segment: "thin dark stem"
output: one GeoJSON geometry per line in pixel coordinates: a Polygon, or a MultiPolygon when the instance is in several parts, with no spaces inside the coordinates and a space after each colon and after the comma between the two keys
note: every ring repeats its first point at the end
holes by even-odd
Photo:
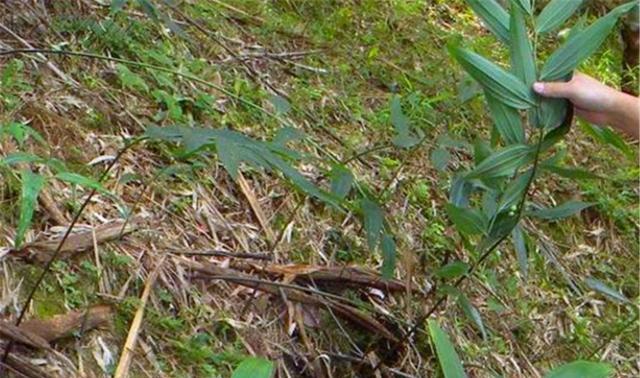
{"type": "MultiPolygon", "coordinates": [[[[39,287],[50,270],[53,264],[57,259],[61,251],[64,244],[70,235],[75,225],[79,220],[83,212],[93,197],[97,192],[98,187],[94,187],[89,194],[75,215],[53,254],[47,262],[28,295],[25,302],[22,306],[18,317],[15,323],[16,326],[19,326],[23,320],[34,297],[39,287]]],[[[106,168],[100,177],[98,182],[102,182],[107,176],[110,171],[124,154],[128,150],[137,143],[141,139],[138,139],[122,148],[106,168]]],[[[6,364],[14,343],[12,339],[6,346],[2,359],[2,364],[6,364]]],[[[0,366],[0,373],[2,372],[0,366]]]]}
{"type": "MultiPolygon", "coordinates": [[[[528,192],[534,180],[535,174],[539,164],[541,149],[544,138],[544,129],[540,128],[538,140],[536,146],[535,155],[531,174],[521,198],[518,208],[517,219],[521,219],[523,213],[528,192]]],[[[472,265],[467,273],[456,280],[453,287],[457,288],[469,277],[474,273],[477,269],[496,249],[510,234],[510,232],[506,232],[487,248],[476,262],[472,265]]],[[[414,325],[409,330],[390,350],[395,350],[406,342],[418,329],[444,302],[448,296],[443,294],[428,311],[416,321],[414,325]]],[[[385,358],[381,358],[379,362],[373,368],[374,373],[385,362],[385,358]]],[[[369,351],[364,354],[365,358],[369,351]]]]}

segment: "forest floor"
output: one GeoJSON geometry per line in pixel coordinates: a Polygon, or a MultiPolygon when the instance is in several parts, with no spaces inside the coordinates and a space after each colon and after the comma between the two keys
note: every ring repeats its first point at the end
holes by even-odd
{"type": "MultiPolygon", "coordinates": [[[[178,2],[177,8],[155,1],[157,20],[134,1],[113,13],[107,1],[67,0],[46,2],[16,1],[0,3],[0,50],[34,48],[88,52],[101,57],[27,53],[0,55],[0,236],[0,319],[14,323],[53,250],[95,186],[96,192],[80,215],[74,233],[28,305],[26,319],[58,319],[58,324],[89,309],[108,312],[108,321],[67,329],[52,339],[53,350],[35,350],[16,342],[11,351],[47,375],[100,377],[115,373],[127,336],[138,336],[129,368],[131,377],[227,377],[246,356],[260,356],[274,362],[278,377],[399,376],[431,377],[441,374],[424,323],[406,340],[401,336],[436,302],[435,289],[446,285],[448,274],[440,268],[455,260],[474,262],[472,243],[459,237],[445,211],[451,179],[474,158],[463,148],[454,149],[446,162],[433,155],[439,146],[488,140],[491,126],[482,97],[446,52],[446,41],[460,34],[471,49],[504,61],[507,52],[482,26],[462,0],[402,1],[391,0],[299,1],[219,0],[178,2]],[[150,125],[176,125],[235,130],[260,141],[292,137],[287,145],[301,155],[294,165],[308,181],[327,189],[332,172],[349,169],[362,191],[377,198],[397,245],[395,279],[382,285],[378,275],[383,261],[379,252],[369,250],[359,213],[336,208],[308,195],[279,172],[241,165],[241,174],[231,178],[214,152],[189,157],[177,144],[138,140],[120,156],[99,186],[96,182],[125,145],[144,133],[150,125]],[[21,183],[27,169],[47,178],[23,247],[13,248],[20,220],[21,183]],[[422,138],[414,148],[394,147],[390,108],[395,97],[411,126],[422,138]],[[144,315],[139,328],[131,326],[137,311],[144,315]],[[13,165],[7,156],[23,156],[13,165]]],[[[620,378],[640,375],[637,311],[639,254],[638,157],[636,146],[594,136],[589,126],[577,121],[557,155],[566,166],[580,167],[603,178],[594,180],[574,180],[546,175],[537,180],[531,194],[539,204],[552,205],[572,198],[596,203],[581,214],[558,222],[526,222],[528,258],[519,262],[511,243],[505,243],[460,286],[468,307],[450,298],[432,314],[452,340],[470,377],[541,377],[552,367],[578,358],[611,362],[620,378]],[[584,285],[590,276],[632,299],[630,304],[612,300],[584,285]]],[[[621,43],[616,35],[580,69],[616,87],[620,83],[621,43]]],[[[357,192],[345,199],[355,208],[357,192]]]]}

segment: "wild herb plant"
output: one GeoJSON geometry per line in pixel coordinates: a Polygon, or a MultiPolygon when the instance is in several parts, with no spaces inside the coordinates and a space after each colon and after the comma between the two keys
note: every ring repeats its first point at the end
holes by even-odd
{"type": "MultiPolygon", "coordinates": [[[[477,143],[474,149],[475,163],[469,171],[456,175],[452,183],[447,213],[459,232],[475,248],[473,267],[457,269],[449,278],[458,277],[453,286],[458,285],[507,238],[512,237],[522,275],[527,273],[527,236],[521,222],[527,218],[558,220],[575,214],[593,204],[571,200],[551,208],[546,208],[535,203],[527,194],[536,178],[547,172],[575,179],[594,178],[586,172],[558,165],[556,156],[552,154],[552,149],[570,129],[573,111],[566,100],[541,98],[531,90],[534,81],[568,81],[579,64],[595,52],[606,39],[619,18],[638,6],[636,1],[619,6],[588,26],[577,23],[571,30],[566,40],[544,62],[537,59],[538,41],[545,35],[559,28],[581,6],[582,0],[551,0],[536,17],[530,0],[510,0],[508,11],[495,0],[467,0],[468,4],[483,21],[489,30],[508,48],[510,61],[508,66],[496,63],[454,42],[448,46],[450,54],[481,87],[493,122],[492,134],[498,137],[491,148],[488,143],[477,143]]],[[[454,350],[435,323],[430,323],[431,336],[445,377],[458,377],[465,376],[454,350]]],[[[577,361],[550,372],[547,377],[583,376],[579,372],[588,373],[590,377],[607,377],[611,369],[605,364],[577,361]]],[[[592,278],[587,278],[584,285],[618,301],[629,302],[623,295],[592,278]]],[[[465,312],[484,335],[485,331],[476,312],[465,312]]],[[[458,290],[447,289],[447,294],[461,295],[458,290]]]]}

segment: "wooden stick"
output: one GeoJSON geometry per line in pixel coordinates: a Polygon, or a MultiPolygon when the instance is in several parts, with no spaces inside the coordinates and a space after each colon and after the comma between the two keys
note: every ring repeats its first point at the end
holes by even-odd
{"type": "Polygon", "coordinates": [[[155,268],[147,278],[143,292],[140,299],[140,305],[137,310],[133,320],[125,343],[123,347],[122,354],[116,369],[114,376],[114,378],[125,378],[128,376],[129,370],[143,318],[146,305],[150,296],[152,288],[159,274],[161,266],[163,265],[164,257],[162,258],[155,268]]]}
{"type": "Polygon", "coordinates": [[[270,227],[266,217],[253,191],[248,183],[240,172],[238,172],[237,181],[242,192],[245,197],[248,201],[254,213],[265,233],[269,244],[273,243],[276,237],[270,227]]]}

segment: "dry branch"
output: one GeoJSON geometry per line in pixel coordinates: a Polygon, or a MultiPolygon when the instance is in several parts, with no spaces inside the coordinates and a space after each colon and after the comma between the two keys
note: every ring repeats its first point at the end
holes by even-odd
{"type": "MultiPolygon", "coordinates": [[[[407,285],[401,281],[393,279],[385,280],[378,274],[361,268],[348,266],[328,267],[301,264],[289,265],[277,265],[271,264],[267,266],[242,262],[230,262],[232,268],[246,272],[259,272],[268,274],[272,276],[290,276],[294,277],[294,281],[301,282],[308,282],[318,285],[338,285],[341,287],[349,287],[356,288],[369,287],[391,292],[407,291],[407,285]]],[[[411,286],[408,290],[415,291],[411,286]]]]}
{"type": "Polygon", "coordinates": [[[359,310],[344,303],[337,302],[337,301],[305,293],[299,290],[276,283],[259,279],[244,273],[231,269],[208,264],[204,264],[190,260],[182,259],[179,262],[211,279],[219,279],[234,283],[278,296],[284,293],[287,299],[295,302],[313,305],[321,308],[327,306],[337,314],[356,325],[393,342],[397,342],[398,338],[380,322],[359,310]]]}
{"type": "Polygon", "coordinates": [[[116,369],[114,376],[114,378],[124,378],[128,376],[130,365],[144,315],[145,309],[151,293],[154,284],[158,276],[164,261],[164,256],[158,263],[155,268],[148,277],[146,281],[145,286],[140,299],[140,303],[130,327],[128,335],[122,350],[122,354],[116,369]]]}
{"type": "Polygon", "coordinates": [[[46,320],[34,319],[26,321],[19,328],[36,335],[49,342],[69,337],[78,331],[86,331],[98,328],[104,326],[109,323],[113,315],[111,307],[107,305],[97,305],[85,311],[72,311],[66,314],[58,315],[46,320]]]}
{"type": "MultiPolygon", "coordinates": [[[[60,239],[53,239],[55,240],[38,241],[27,243],[17,252],[21,255],[25,255],[29,259],[33,259],[41,263],[47,262],[51,257],[60,243],[60,239]]],[[[115,222],[99,226],[95,228],[95,240],[99,244],[115,240],[126,234],[133,232],[137,229],[137,222],[129,222],[123,229],[124,221],[115,222]]],[[[70,235],[60,249],[61,257],[67,257],[76,253],[91,249],[94,245],[94,232],[91,230],[70,235]]]]}

